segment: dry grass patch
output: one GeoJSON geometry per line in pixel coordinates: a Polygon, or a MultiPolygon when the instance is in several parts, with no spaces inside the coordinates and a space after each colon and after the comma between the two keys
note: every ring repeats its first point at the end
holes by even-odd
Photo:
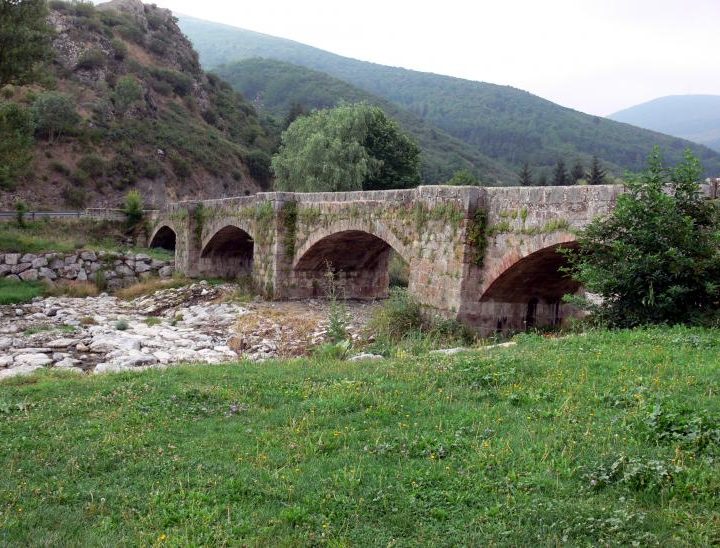
{"type": "Polygon", "coordinates": [[[96,296],[101,292],[95,283],[88,281],[67,281],[63,280],[51,285],[50,284],[44,294],[48,296],[62,296],[76,298],[83,298],[96,296]]]}
{"type": "Polygon", "coordinates": [[[132,300],[143,296],[152,294],[159,290],[181,287],[190,283],[189,279],[180,276],[171,278],[162,278],[152,277],[127,287],[118,290],[115,294],[117,297],[126,300],[132,300]]]}

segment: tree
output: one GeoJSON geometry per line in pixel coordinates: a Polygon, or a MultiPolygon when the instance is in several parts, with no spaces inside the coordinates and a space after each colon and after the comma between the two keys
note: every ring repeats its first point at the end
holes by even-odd
{"type": "Polygon", "coordinates": [[[543,170],[538,177],[537,184],[537,186],[548,186],[548,178],[547,173],[543,170]]]}
{"type": "Polygon", "coordinates": [[[25,171],[32,158],[32,151],[34,128],[32,113],[27,109],[15,103],[0,103],[0,188],[7,189],[13,189],[15,179],[25,171]]]}
{"type": "Polygon", "coordinates": [[[599,160],[597,156],[593,156],[590,173],[589,171],[588,176],[588,184],[593,185],[600,185],[605,183],[606,172],[601,167],[599,160]]]}
{"type": "Polygon", "coordinates": [[[558,160],[555,169],[553,177],[553,185],[558,186],[564,186],[568,185],[569,177],[563,160],[558,160]]]}
{"type": "Polygon", "coordinates": [[[519,178],[520,186],[534,186],[533,176],[531,171],[527,162],[523,166],[522,170],[519,174],[519,178]]]}
{"type": "Polygon", "coordinates": [[[479,185],[479,180],[477,176],[473,173],[466,169],[462,169],[455,172],[451,178],[447,183],[447,185],[454,186],[475,186],[479,185]]]}
{"type": "Polygon", "coordinates": [[[119,79],[115,87],[113,98],[116,109],[120,114],[124,114],[132,105],[140,100],[143,96],[143,92],[142,88],[137,80],[134,76],[128,75],[119,79]]]}
{"type": "Polygon", "coordinates": [[[585,169],[579,161],[575,163],[575,164],[570,174],[570,184],[575,185],[582,179],[585,177],[585,169]]]}
{"type": "Polygon", "coordinates": [[[327,191],[370,190],[411,187],[419,183],[420,150],[412,140],[401,132],[396,123],[386,117],[381,109],[363,104],[355,105],[343,105],[330,109],[317,111],[295,120],[282,135],[280,151],[273,157],[272,166],[276,176],[276,189],[302,192],[327,191]]]}
{"type": "Polygon", "coordinates": [[[64,133],[74,128],[79,121],[79,117],[76,111],[74,102],[67,96],[57,92],[47,92],[39,95],[33,105],[37,129],[40,133],[46,136],[51,143],[64,133]]]}
{"type": "Polygon", "coordinates": [[[126,216],[127,227],[131,229],[138,225],[142,219],[143,215],[143,200],[138,190],[130,190],[126,196],[123,211],[126,216]]]}
{"type": "Polygon", "coordinates": [[[18,84],[27,82],[32,77],[34,69],[38,63],[48,58],[50,51],[51,30],[46,21],[47,13],[47,4],[45,0],[0,0],[0,88],[8,84],[18,84]]]}
{"type": "Polygon", "coordinates": [[[293,102],[288,113],[284,119],[282,127],[286,129],[297,119],[308,114],[307,110],[303,104],[298,102],[293,102]]]}
{"type": "Polygon", "coordinates": [[[590,307],[601,319],[613,326],[626,327],[649,324],[690,322],[709,313],[717,313],[720,309],[720,234],[716,207],[702,196],[697,182],[702,172],[699,162],[688,149],[683,160],[675,169],[665,169],[660,153],[656,147],[649,158],[648,169],[626,181],[627,191],[618,198],[616,207],[610,215],[595,220],[578,234],[579,250],[565,252],[570,262],[569,273],[588,290],[602,296],[602,304],[590,307]]]}

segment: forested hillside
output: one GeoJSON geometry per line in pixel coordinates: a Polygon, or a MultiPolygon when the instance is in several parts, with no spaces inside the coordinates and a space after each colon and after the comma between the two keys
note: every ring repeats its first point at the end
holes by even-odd
{"type": "Polygon", "coordinates": [[[611,119],[679,137],[707,146],[720,152],[720,96],[714,95],[681,95],[663,97],[623,110],[609,116],[611,119]]]}
{"type": "Polygon", "coordinates": [[[295,42],[224,25],[183,17],[179,24],[196,47],[205,66],[212,67],[246,58],[261,57],[277,59],[325,72],[390,101],[469,144],[479,151],[502,162],[515,171],[526,161],[535,169],[548,168],[560,159],[570,162],[580,160],[587,165],[592,155],[597,155],[610,170],[617,174],[627,170],[637,171],[643,167],[645,159],[654,145],[661,145],[670,163],[678,162],[684,148],[689,147],[699,156],[709,175],[720,175],[720,155],[705,147],[683,140],[565,108],[521,90],[509,87],[390,67],[347,58],[295,42]]]}
{"type": "Polygon", "coordinates": [[[425,122],[418,116],[388,101],[326,74],[300,66],[274,60],[255,58],[219,67],[214,71],[246,97],[254,100],[257,108],[274,116],[284,125],[289,121],[288,117],[300,111],[333,107],[342,102],[353,103],[363,102],[380,107],[417,141],[422,150],[422,178],[424,183],[435,184],[448,181],[457,170],[465,169],[475,174],[484,185],[515,184],[517,178],[514,173],[501,163],[481,154],[477,149],[425,122]]]}
{"type": "Polygon", "coordinates": [[[46,15],[51,38],[48,58],[31,79],[2,87],[0,99],[1,162],[6,169],[0,170],[0,208],[8,209],[19,199],[33,208],[76,209],[88,206],[118,206],[129,189],[139,188],[148,205],[160,205],[167,201],[197,197],[217,197],[255,192],[268,182],[269,161],[275,142],[260,122],[252,106],[216,76],[204,74],[190,42],[182,35],[171,12],[133,0],[117,0],[93,7],[92,3],[51,1],[46,15]]]}

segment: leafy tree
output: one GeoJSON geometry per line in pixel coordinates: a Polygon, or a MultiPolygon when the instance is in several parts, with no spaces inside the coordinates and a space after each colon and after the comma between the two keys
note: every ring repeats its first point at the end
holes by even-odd
{"type": "Polygon", "coordinates": [[[0,188],[9,189],[14,188],[14,181],[27,167],[32,158],[32,151],[34,128],[32,113],[27,109],[15,103],[0,103],[0,188]]]}
{"type": "Polygon", "coordinates": [[[462,169],[454,173],[452,177],[447,183],[448,185],[455,186],[476,186],[480,184],[478,177],[467,169],[462,169]]]}
{"type": "Polygon", "coordinates": [[[698,159],[688,150],[683,161],[674,169],[665,169],[659,150],[655,148],[649,158],[647,170],[626,181],[627,191],[618,198],[616,207],[610,215],[595,220],[579,234],[579,250],[566,252],[570,263],[569,272],[589,291],[602,296],[602,304],[591,307],[601,319],[614,326],[627,327],[649,324],[688,322],[720,309],[720,233],[715,206],[702,196],[697,182],[702,172],[698,159]]]}
{"type": "Polygon", "coordinates": [[[585,177],[585,169],[579,161],[575,163],[575,164],[570,174],[570,184],[575,185],[582,179],[585,177]]]}
{"type": "Polygon", "coordinates": [[[597,156],[593,156],[590,172],[588,174],[588,184],[593,185],[600,185],[605,183],[606,172],[601,167],[599,160],[597,156]]]}
{"type": "Polygon", "coordinates": [[[553,177],[553,185],[558,186],[566,186],[569,181],[569,177],[563,160],[558,160],[555,169],[553,177]]]}
{"type": "Polygon", "coordinates": [[[138,225],[142,219],[143,215],[143,200],[138,190],[130,190],[126,196],[123,211],[126,216],[126,221],[129,228],[131,229],[138,225]]]}
{"type": "Polygon", "coordinates": [[[40,133],[46,136],[51,143],[60,136],[75,127],[79,121],[79,117],[76,111],[74,102],[67,96],[57,92],[47,92],[38,96],[33,105],[37,129],[40,133]]]}
{"type": "Polygon", "coordinates": [[[45,0],[0,0],[0,88],[9,83],[23,83],[32,78],[33,71],[37,64],[49,56],[51,31],[46,21],[47,13],[47,4],[45,0]]]}
{"type": "Polygon", "coordinates": [[[531,171],[527,162],[524,163],[521,171],[519,174],[519,180],[520,186],[534,186],[533,176],[531,171]]]}
{"type": "Polygon", "coordinates": [[[273,157],[272,166],[276,176],[276,187],[280,190],[289,190],[303,192],[328,191],[368,190],[411,187],[419,182],[419,148],[411,139],[402,133],[396,123],[387,118],[381,109],[363,104],[353,105],[344,105],[331,109],[321,110],[295,120],[282,135],[280,151],[273,157]]]}
{"type": "Polygon", "coordinates": [[[135,76],[128,75],[119,79],[115,87],[113,98],[115,106],[119,113],[123,114],[135,103],[141,100],[143,96],[143,91],[135,76]]]}

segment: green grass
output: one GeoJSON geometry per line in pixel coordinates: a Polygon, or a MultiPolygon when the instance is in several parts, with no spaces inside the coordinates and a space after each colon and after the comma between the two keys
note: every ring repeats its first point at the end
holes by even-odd
{"type": "Polygon", "coordinates": [[[79,378],[50,373],[3,382],[0,392],[0,537],[4,546],[47,545],[249,545],[567,545],[707,545],[720,542],[720,415],[719,332],[677,328],[627,332],[599,332],[557,340],[523,335],[516,347],[444,357],[432,356],[363,363],[306,360],[182,368],[79,378]]]}
{"type": "Polygon", "coordinates": [[[0,278],[0,305],[17,304],[27,302],[38,296],[43,295],[47,286],[42,282],[21,282],[0,278]]]}
{"type": "Polygon", "coordinates": [[[25,227],[21,228],[11,222],[0,222],[0,253],[32,253],[51,252],[68,253],[80,249],[113,250],[119,249],[122,233],[121,223],[102,221],[67,219],[45,219],[37,221],[27,222],[25,227]]]}

